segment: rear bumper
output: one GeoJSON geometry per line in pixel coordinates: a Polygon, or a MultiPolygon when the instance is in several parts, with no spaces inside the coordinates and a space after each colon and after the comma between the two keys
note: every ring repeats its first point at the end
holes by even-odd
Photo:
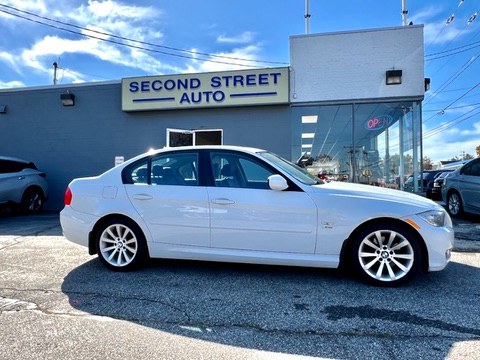
{"type": "Polygon", "coordinates": [[[60,222],[62,229],[63,234],[68,240],[80,245],[87,247],[89,246],[89,235],[98,219],[98,217],[83,213],[75,211],[71,207],[67,206],[60,212],[60,222]]]}

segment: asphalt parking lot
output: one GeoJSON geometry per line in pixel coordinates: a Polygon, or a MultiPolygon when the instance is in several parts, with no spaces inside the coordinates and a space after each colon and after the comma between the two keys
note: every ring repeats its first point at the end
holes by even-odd
{"type": "Polygon", "coordinates": [[[222,264],[180,261],[153,261],[144,268],[131,273],[117,273],[106,270],[96,258],[88,255],[86,249],[69,242],[62,236],[57,214],[43,214],[38,216],[0,216],[0,359],[114,359],[152,358],[167,359],[263,359],[317,358],[340,359],[480,359],[480,250],[480,221],[472,216],[455,221],[456,245],[451,264],[442,272],[426,274],[401,288],[376,288],[361,283],[336,270],[222,264]]]}

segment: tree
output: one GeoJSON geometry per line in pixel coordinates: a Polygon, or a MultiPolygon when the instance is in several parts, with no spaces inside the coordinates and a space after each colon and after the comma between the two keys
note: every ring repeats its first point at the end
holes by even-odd
{"type": "Polygon", "coordinates": [[[431,170],[433,169],[433,165],[432,161],[428,156],[424,156],[423,159],[423,169],[426,170],[431,170]]]}

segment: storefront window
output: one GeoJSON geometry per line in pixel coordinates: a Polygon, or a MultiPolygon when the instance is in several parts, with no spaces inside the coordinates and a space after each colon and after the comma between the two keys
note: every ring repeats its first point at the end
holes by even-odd
{"type": "Polygon", "coordinates": [[[293,118],[292,159],[297,160],[313,174],[332,179],[402,189],[408,176],[421,173],[421,133],[420,102],[395,102],[310,106],[299,106],[292,109],[293,118]]]}

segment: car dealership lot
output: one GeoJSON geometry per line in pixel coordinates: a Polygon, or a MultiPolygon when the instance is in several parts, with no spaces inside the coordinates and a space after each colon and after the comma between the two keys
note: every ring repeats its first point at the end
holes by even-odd
{"type": "Polygon", "coordinates": [[[480,358],[479,292],[480,284],[480,253],[476,251],[480,236],[480,222],[475,218],[456,220],[457,242],[452,262],[444,271],[421,276],[405,286],[398,288],[378,288],[359,283],[339,271],[284,267],[239,265],[178,261],[153,261],[145,268],[129,273],[116,273],[105,269],[95,257],[88,256],[83,248],[67,241],[61,235],[57,214],[45,214],[35,217],[0,217],[0,332],[1,359],[30,359],[125,358],[142,357],[171,359],[196,358],[265,359],[269,358],[312,357],[346,359],[409,359],[480,358]]]}

